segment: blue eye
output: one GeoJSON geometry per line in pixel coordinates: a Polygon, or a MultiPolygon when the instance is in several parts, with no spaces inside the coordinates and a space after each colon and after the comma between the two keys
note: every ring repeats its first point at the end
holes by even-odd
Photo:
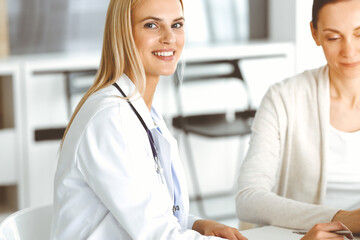
{"type": "Polygon", "coordinates": [[[172,28],[182,28],[184,24],[182,23],[176,23],[172,25],[172,28]]]}
{"type": "Polygon", "coordinates": [[[154,23],[147,23],[143,26],[146,28],[154,29],[157,28],[156,24],[154,23]]]}

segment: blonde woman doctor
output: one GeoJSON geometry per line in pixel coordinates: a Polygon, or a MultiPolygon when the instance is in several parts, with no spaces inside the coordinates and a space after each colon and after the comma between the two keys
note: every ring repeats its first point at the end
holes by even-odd
{"type": "Polygon", "coordinates": [[[238,230],[210,220],[205,220],[189,215],[189,205],[185,179],[178,153],[177,144],[167,128],[162,117],[152,105],[153,96],[161,74],[169,75],[174,72],[185,42],[183,9],[182,0],[111,0],[107,14],[101,62],[95,82],[82,99],[74,113],[64,135],[55,179],[54,212],[51,239],[63,240],[98,239],[104,240],[119,239],[221,239],[214,236],[230,239],[245,239],[238,230]]]}

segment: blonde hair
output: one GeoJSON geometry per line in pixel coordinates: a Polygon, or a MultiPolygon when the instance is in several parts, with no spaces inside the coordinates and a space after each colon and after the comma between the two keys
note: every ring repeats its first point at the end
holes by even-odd
{"type": "MultiPolygon", "coordinates": [[[[136,88],[144,92],[146,85],[146,80],[144,68],[133,37],[131,19],[131,11],[143,0],[111,0],[108,7],[104,32],[103,41],[102,54],[99,68],[96,75],[94,83],[84,95],[80,101],[71,117],[69,122],[66,128],[61,142],[60,149],[61,149],[66,135],[75,117],[89,96],[95,92],[112,84],[124,73],[126,68],[127,73],[132,80],[136,88]]],[[[182,0],[179,0],[182,7],[183,9],[183,4],[182,0]]]]}
{"type": "Polygon", "coordinates": [[[89,96],[95,92],[112,84],[124,73],[125,68],[131,77],[137,89],[145,89],[145,75],[141,60],[134,41],[132,33],[131,18],[131,11],[133,7],[137,5],[140,0],[111,0],[107,12],[103,40],[102,54],[99,68],[96,75],[94,83],[84,95],[80,101],[70,119],[61,142],[61,149],[66,135],[75,117],[89,96]]]}

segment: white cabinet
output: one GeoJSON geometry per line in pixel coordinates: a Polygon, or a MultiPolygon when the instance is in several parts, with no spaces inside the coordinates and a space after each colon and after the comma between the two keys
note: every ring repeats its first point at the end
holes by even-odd
{"type": "MultiPolygon", "coordinates": [[[[66,72],[83,71],[97,69],[100,59],[100,54],[94,54],[80,55],[72,56],[55,54],[57,55],[50,55],[34,56],[30,58],[26,58],[22,63],[24,75],[25,107],[24,147],[27,151],[23,158],[26,174],[26,179],[24,182],[26,191],[23,200],[25,206],[30,206],[51,203],[53,199],[53,181],[56,168],[58,155],[60,144],[60,139],[52,136],[54,134],[61,134],[62,129],[66,127],[69,117],[66,78],[66,72]]],[[[92,77],[91,81],[95,80],[92,77]]]]}
{"type": "Polygon", "coordinates": [[[17,199],[21,188],[19,178],[20,174],[21,174],[19,170],[21,154],[23,150],[20,146],[22,141],[21,132],[21,117],[22,115],[20,102],[21,97],[20,86],[20,69],[18,64],[14,62],[0,62],[0,220],[10,212],[19,208],[20,204],[17,199]]]}
{"type": "Polygon", "coordinates": [[[67,72],[80,71],[97,69],[100,58],[99,53],[72,56],[59,54],[13,57],[0,60],[0,221],[11,212],[25,207],[51,203],[53,199],[53,183],[60,143],[59,136],[55,139],[38,137],[37,133],[47,132],[59,134],[65,128],[69,118],[68,100],[66,92],[65,76],[67,72]]]}

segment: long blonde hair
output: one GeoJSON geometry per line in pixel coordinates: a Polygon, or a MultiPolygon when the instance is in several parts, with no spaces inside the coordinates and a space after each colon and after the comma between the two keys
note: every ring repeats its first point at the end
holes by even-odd
{"type": "Polygon", "coordinates": [[[132,35],[131,16],[131,10],[142,0],[111,0],[107,12],[103,40],[102,54],[100,64],[93,84],[85,94],[80,101],[70,119],[61,142],[61,147],[62,147],[65,137],[75,117],[89,96],[95,92],[112,84],[123,74],[126,68],[134,83],[137,89],[145,89],[145,80],[146,80],[143,66],[132,35]]]}
{"type": "MultiPolygon", "coordinates": [[[[66,135],[75,117],[84,103],[91,94],[114,83],[124,72],[126,68],[128,74],[132,79],[136,88],[144,91],[146,86],[146,80],[144,68],[133,37],[131,19],[131,11],[143,0],[111,0],[108,7],[104,32],[103,41],[102,54],[99,68],[96,75],[94,83],[84,95],[80,101],[71,117],[64,134],[61,142],[60,149],[61,149],[66,135]]],[[[182,0],[179,0],[182,7],[183,9],[183,4],[182,0]]]]}

